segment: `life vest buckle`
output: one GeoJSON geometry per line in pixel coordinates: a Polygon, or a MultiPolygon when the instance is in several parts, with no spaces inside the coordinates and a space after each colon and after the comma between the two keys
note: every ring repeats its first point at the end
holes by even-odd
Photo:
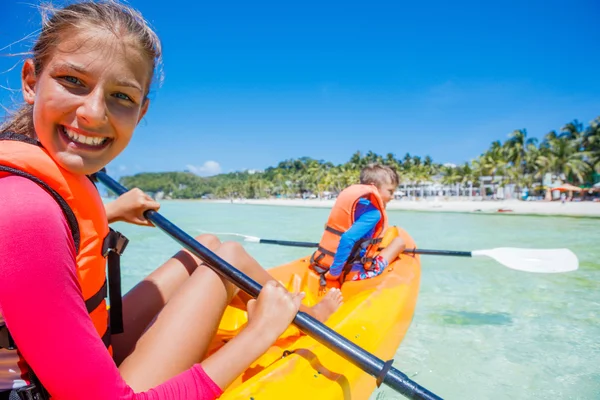
{"type": "Polygon", "coordinates": [[[44,391],[39,388],[36,384],[32,382],[32,383],[24,387],[14,390],[20,400],[46,400],[49,398],[44,391]]]}
{"type": "Polygon", "coordinates": [[[119,256],[122,255],[129,242],[129,239],[119,232],[114,230],[111,228],[109,233],[104,240],[103,244],[102,253],[103,257],[107,257],[110,252],[113,252],[119,256]]]}

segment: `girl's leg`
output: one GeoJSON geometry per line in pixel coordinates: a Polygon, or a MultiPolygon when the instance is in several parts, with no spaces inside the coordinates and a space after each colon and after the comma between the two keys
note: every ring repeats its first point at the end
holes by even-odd
{"type": "MultiPolygon", "coordinates": [[[[337,310],[344,300],[339,289],[330,289],[322,299],[315,306],[309,307],[301,305],[299,310],[307,313],[323,323],[328,319],[331,314],[337,310]]],[[[235,242],[228,242],[226,244],[234,247],[233,251],[236,253],[239,260],[243,264],[247,274],[254,280],[262,286],[267,282],[274,279],[256,260],[247,253],[243,246],[235,242]]],[[[237,297],[245,305],[252,297],[243,291],[239,291],[237,297]]],[[[281,286],[280,282],[276,282],[281,286]]]]}
{"type": "MultiPolygon", "coordinates": [[[[119,365],[130,354],[139,338],[148,326],[177,290],[188,280],[201,261],[186,250],[181,250],[174,256],[140,282],[123,297],[123,311],[124,333],[112,336],[113,353],[116,364],[119,365]]],[[[200,235],[195,239],[214,252],[220,245],[219,239],[212,235],[200,235]]]]}
{"type": "MultiPolygon", "coordinates": [[[[144,391],[164,382],[202,360],[216,332],[223,313],[225,309],[237,291],[235,287],[207,267],[202,263],[172,296],[137,342],[134,349],[119,366],[122,376],[135,391],[144,391]]],[[[217,247],[215,253],[244,272],[243,266],[231,247],[226,244],[217,247]]]]}
{"type": "MultiPolygon", "coordinates": [[[[159,384],[184,371],[202,360],[216,332],[224,310],[238,291],[232,284],[222,278],[205,265],[200,265],[172,296],[137,342],[131,354],[122,362],[119,368],[124,379],[137,391],[146,390],[159,384]]],[[[239,243],[229,242],[221,244],[215,251],[216,254],[261,284],[273,279],[253,258],[248,255],[239,243]]],[[[335,291],[320,303],[327,303],[327,311],[330,315],[341,303],[341,295],[335,291]]],[[[322,316],[326,312],[322,305],[320,309],[316,307],[322,316]]]]}

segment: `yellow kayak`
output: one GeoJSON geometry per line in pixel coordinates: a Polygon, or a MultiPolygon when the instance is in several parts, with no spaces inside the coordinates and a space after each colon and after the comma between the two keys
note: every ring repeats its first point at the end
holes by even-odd
{"type": "MultiPolygon", "coordinates": [[[[230,385],[221,398],[226,399],[324,399],[368,399],[377,386],[375,378],[366,373],[312,338],[301,333],[292,325],[273,346],[230,385]]],[[[384,360],[393,358],[412,321],[420,284],[420,256],[403,255],[394,262],[378,277],[358,282],[346,282],[342,288],[344,303],[327,321],[326,325],[365,350],[384,360]]],[[[309,256],[269,270],[290,291],[303,291],[307,294],[303,304],[310,306],[318,302],[319,277],[308,269],[309,256]]],[[[210,352],[214,352],[242,329],[246,322],[246,312],[230,306],[226,310],[210,352]]],[[[399,233],[410,249],[416,247],[413,239],[404,231],[399,228],[399,233]]]]}

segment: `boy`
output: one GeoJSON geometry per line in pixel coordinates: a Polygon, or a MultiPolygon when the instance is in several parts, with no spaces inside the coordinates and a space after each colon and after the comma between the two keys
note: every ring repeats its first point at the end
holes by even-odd
{"type": "Polygon", "coordinates": [[[360,184],[351,185],[340,193],[332,209],[317,251],[311,256],[311,267],[321,275],[320,284],[323,289],[329,280],[343,282],[349,280],[357,281],[372,278],[381,274],[390,262],[396,259],[399,254],[405,250],[405,244],[401,238],[397,237],[384,249],[379,253],[379,246],[387,226],[387,214],[385,209],[399,183],[398,173],[391,167],[379,164],[369,164],[360,172],[360,184]]]}

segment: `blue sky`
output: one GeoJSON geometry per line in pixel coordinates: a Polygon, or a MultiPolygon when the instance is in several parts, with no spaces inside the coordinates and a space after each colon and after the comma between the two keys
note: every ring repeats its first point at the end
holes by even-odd
{"type": "MultiPolygon", "coordinates": [[[[247,169],[262,169],[288,158],[307,156],[342,164],[356,151],[430,156],[437,162],[461,163],[477,157],[494,140],[504,140],[512,130],[526,128],[530,136],[540,137],[576,118],[586,124],[600,114],[599,43],[600,37],[600,4],[596,1],[505,1],[499,2],[430,0],[421,2],[387,1],[305,1],[301,2],[261,1],[249,2],[163,1],[133,0],[129,3],[139,9],[154,27],[164,43],[164,85],[153,88],[151,108],[135,134],[130,146],[109,166],[109,171],[118,176],[144,171],[170,171],[191,168],[201,174],[247,169]]],[[[23,0],[2,0],[0,22],[0,49],[39,28],[39,13],[23,0]]],[[[0,56],[0,86],[19,88],[19,68],[6,72],[19,58],[0,56]]],[[[21,96],[0,88],[0,104],[11,106],[11,97],[21,96]]],[[[0,54],[21,52],[28,48],[17,44],[2,50],[0,54]]]]}

